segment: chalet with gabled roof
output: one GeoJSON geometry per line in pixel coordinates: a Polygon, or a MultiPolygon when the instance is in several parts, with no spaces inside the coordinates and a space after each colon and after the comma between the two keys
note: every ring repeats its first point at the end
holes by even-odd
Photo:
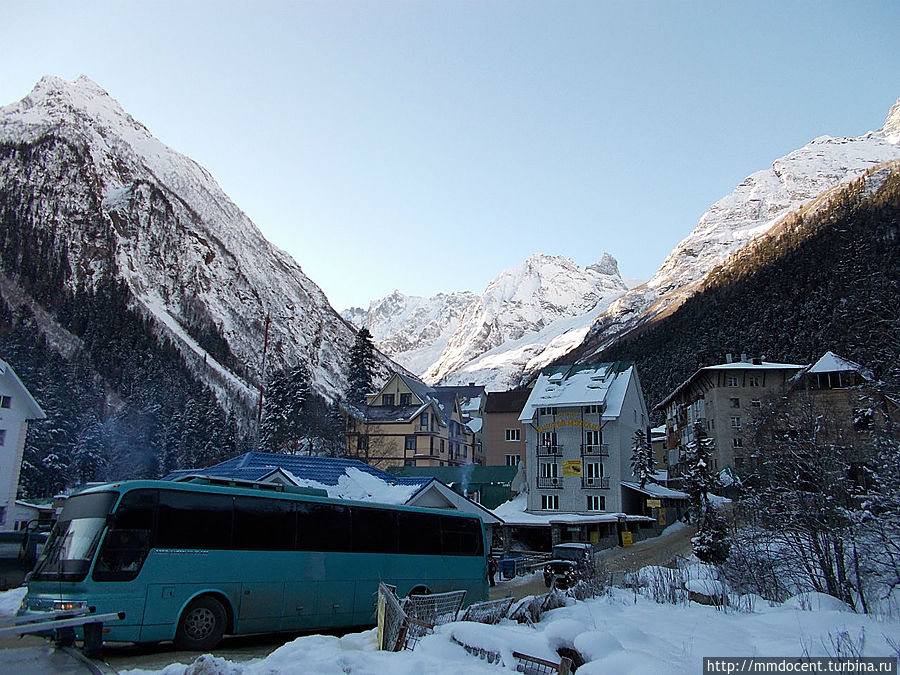
{"type": "Polygon", "coordinates": [[[396,372],[376,393],[368,396],[365,405],[343,404],[346,422],[347,456],[360,460],[377,467],[397,466],[453,466],[473,463],[475,437],[461,408],[459,398],[452,389],[428,386],[411,376],[396,372]]]}

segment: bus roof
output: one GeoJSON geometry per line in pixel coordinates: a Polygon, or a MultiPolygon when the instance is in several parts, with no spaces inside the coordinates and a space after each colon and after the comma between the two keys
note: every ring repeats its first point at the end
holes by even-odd
{"type": "Polygon", "coordinates": [[[122,492],[139,489],[154,489],[261,497],[346,505],[370,508],[380,508],[401,511],[446,515],[450,517],[481,518],[476,514],[462,513],[446,509],[401,505],[342,499],[329,497],[326,491],[320,489],[243,481],[197,476],[195,480],[174,481],[146,479],[127,480],[99,485],[93,485],[70,496],[111,491],[122,492]]]}

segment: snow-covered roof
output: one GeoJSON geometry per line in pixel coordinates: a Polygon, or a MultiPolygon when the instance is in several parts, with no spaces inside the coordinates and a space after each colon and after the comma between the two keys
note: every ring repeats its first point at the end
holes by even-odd
{"type": "Polygon", "coordinates": [[[688,499],[689,495],[687,493],[669,488],[655,483],[648,482],[641,488],[638,482],[622,481],[621,484],[623,486],[654,498],[669,499],[688,499]]]}
{"type": "Polygon", "coordinates": [[[392,504],[404,504],[434,480],[426,477],[397,477],[357,460],[338,458],[292,455],[261,452],[249,452],[204,469],[171,472],[165,479],[178,480],[190,475],[198,475],[245,480],[265,481],[278,472],[296,486],[323,489],[333,498],[367,501],[392,504]]]}
{"type": "Polygon", "coordinates": [[[776,362],[766,362],[761,360],[757,362],[749,361],[737,361],[703,367],[699,369],[677,387],[665,398],[653,408],[659,410],[675,398],[682,391],[698,378],[701,374],[711,371],[748,370],[767,371],[771,370],[800,371],[806,366],[802,365],[776,362]]]}
{"type": "Polygon", "coordinates": [[[521,422],[530,422],[539,408],[546,407],[560,407],[592,405],[604,405],[603,419],[615,419],[620,413],[628,383],[634,371],[632,362],[613,362],[600,364],[573,366],[561,366],[544,369],[538,378],[518,418],[521,422]]]}
{"type": "Polygon", "coordinates": [[[827,373],[852,371],[857,373],[865,379],[871,381],[875,380],[874,372],[854,362],[839,356],[828,350],[820,359],[807,370],[808,373],[827,373]]]}
{"type": "Polygon", "coordinates": [[[587,515],[561,512],[555,513],[532,513],[526,511],[527,503],[527,494],[520,494],[513,499],[502,504],[491,511],[507,525],[532,526],[548,526],[552,524],[607,523],[623,520],[632,521],[653,521],[653,518],[622,513],[611,513],[599,512],[595,514],[587,515]]]}
{"type": "Polygon", "coordinates": [[[11,392],[13,396],[20,397],[24,405],[24,415],[25,419],[34,420],[46,419],[46,415],[40,406],[27,389],[13,369],[8,363],[0,359],[0,380],[5,380],[9,387],[18,392],[11,392]]]}

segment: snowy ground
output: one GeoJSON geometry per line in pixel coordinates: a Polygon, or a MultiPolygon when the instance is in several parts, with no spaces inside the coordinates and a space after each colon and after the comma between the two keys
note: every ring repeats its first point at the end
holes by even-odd
{"type": "MultiPolygon", "coordinates": [[[[375,630],[338,637],[317,635],[297,638],[263,659],[237,664],[205,654],[189,665],[173,664],[160,671],[127,671],[132,675],[154,672],[169,675],[373,674],[409,675],[452,672],[456,674],[503,672],[503,668],[471,655],[453,640],[501,654],[504,665],[512,664],[512,650],[553,660],[559,647],[575,648],[588,662],[577,670],[584,675],[603,673],[701,673],[703,657],[746,656],[816,657],[821,656],[867,656],[896,657],[900,648],[900,619],[881,620],[854,613],[833,598],[811,595],[797,597],[775,608],[759,598],[745,598],[753,611],[723,610],[696,604],[659,604],[630,590],[612,589],[610,596],[570,604],[546,613],[540,622],[532,627],[508,621],[495,626],[459,622],[437,627],[436,633],[423,638],[414,651],[391,653],[375,650],[375,630]]],[[[0,595],[0,611],[11,613],[21,597],[20,589],[0,595]]],[[[693,574],[695,586],[705,575],[693,574]]]]}

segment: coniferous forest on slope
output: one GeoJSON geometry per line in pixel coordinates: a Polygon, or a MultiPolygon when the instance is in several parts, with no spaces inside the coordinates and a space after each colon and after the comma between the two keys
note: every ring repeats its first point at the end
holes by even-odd
{"type": "Polygon", "coordinates": [[[895,389],[900,383],[900,169],[895,162],[890,176],[874,194],[866,196],[863,180],[857,180],[830,195],[827,207],[808,215],[799,211],[715,270],[701,291],[688,299],[672,314],[634,332],[598,353],[588,341],[559,362],[635,360],[648,408],[652,408],[699,368],[724,362],[727,354],[763,357],[769,361],[810,364],[829,350],[868,367],[895,389]]]}

